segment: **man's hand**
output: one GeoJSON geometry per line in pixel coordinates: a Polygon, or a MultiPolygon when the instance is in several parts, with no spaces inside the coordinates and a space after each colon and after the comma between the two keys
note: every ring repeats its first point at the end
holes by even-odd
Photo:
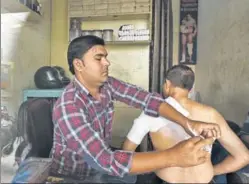
{"type": "Polygon", "coordinates": [[[212,137],[211,136],[215,139],[220,137],[221,135],[221,131],[219,125],[214,123],[208,123],[197,121],[192,120],[188,120],[184,128],[187,133],[192,136],[197,136],[202,135],[203,137],[207,137],[207,131],[209,135],[208,137],[212,137]],[[211,132],[211,135],[210,134],[211,132]]]}
{"type": "Polygon", "coordinates": [[[210,153],[209,153],[203,149],[206,145],[210,145],[214,142],[213,138],[203,139],[200,137],[194,137],[187,140],[183,141],[179,143],[173,147],[167,150],[167,153],[169,153],[175,156],[172,156],[172,158],[176,158],[176,160],[174,166],[179,167],[189,167],[198,165],[204,163],[209,157],[210,159],[210,153]]]}

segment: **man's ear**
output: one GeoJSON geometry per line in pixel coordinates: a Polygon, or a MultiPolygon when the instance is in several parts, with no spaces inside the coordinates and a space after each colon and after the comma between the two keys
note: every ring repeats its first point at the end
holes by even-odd
{"type": "Polygon", "coordinates": [[[75,58],[73,61],[73,65],[75,70],[81,72],[83,69],[84,68],[83,61],[79,59],[75,58]]]}
{"type": "Polygon", "coordinates": [[[163,85],[163,94],[165,98],[167,98],[169,94],[169,88],[171,84],[169,80],[166,79],[164,84],[163,85]]]}
{"type": "Polygon", "coordinates": [[[166,80],[165,84],[166,82],[166,87],[169,87],[167,88],[171,87],[172,84],[170,80],[166,79],[166,80]]]}

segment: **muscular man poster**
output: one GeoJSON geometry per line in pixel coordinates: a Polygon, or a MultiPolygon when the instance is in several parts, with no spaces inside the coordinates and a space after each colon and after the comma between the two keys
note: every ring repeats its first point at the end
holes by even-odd
{"type": "Polygon", "coordinates": [[[180,42],[179,47],[180,45],[179,52],[179,63],[182,64],[196,64],[197,56],[197,33],[198,31],[197,26],[198,6],[198,0],[181,0],[180,9],[180,42]]]}

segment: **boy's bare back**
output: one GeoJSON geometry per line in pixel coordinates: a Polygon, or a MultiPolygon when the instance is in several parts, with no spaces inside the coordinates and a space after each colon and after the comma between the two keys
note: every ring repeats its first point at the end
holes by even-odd
{"type": "MultiPolygon", "coordinates": [[[[175,167],[163,169],[156,172],[159,177],[165,181],[172,183],[208,183],[212,180],[213,176],[213,167],[211,161],[211,157],[206,163],[194,167],[188,168],[183,168],[175,167]]],[[[166,126],[162,128],[156,132],[150,132],[151,139],[155,150],[164,150],[169,148],[173,146],[184,139],[183,137],[187,137],[189,136],[181,126],[175,125],[176,131],[172,131],[172,127],[168,127],[166,126]]],[[[191,100],[187,100],[181,104],[189,113],[189,118],[191,119],[198,120],[206,122],[213,122],[214,120],[213,113],[213,109],[210,107],[196,102],[191,100]]]]}

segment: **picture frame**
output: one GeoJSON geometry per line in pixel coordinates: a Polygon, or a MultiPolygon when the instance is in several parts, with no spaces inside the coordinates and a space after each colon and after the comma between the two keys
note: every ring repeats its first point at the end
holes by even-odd
{"type": "Polygon", "coordinates": [[[179,64],[194,65],[198,64],[197,63],[197,47],[198,27],[198,0],[180,0],[180,15],[179,36],[179,64]]]}

